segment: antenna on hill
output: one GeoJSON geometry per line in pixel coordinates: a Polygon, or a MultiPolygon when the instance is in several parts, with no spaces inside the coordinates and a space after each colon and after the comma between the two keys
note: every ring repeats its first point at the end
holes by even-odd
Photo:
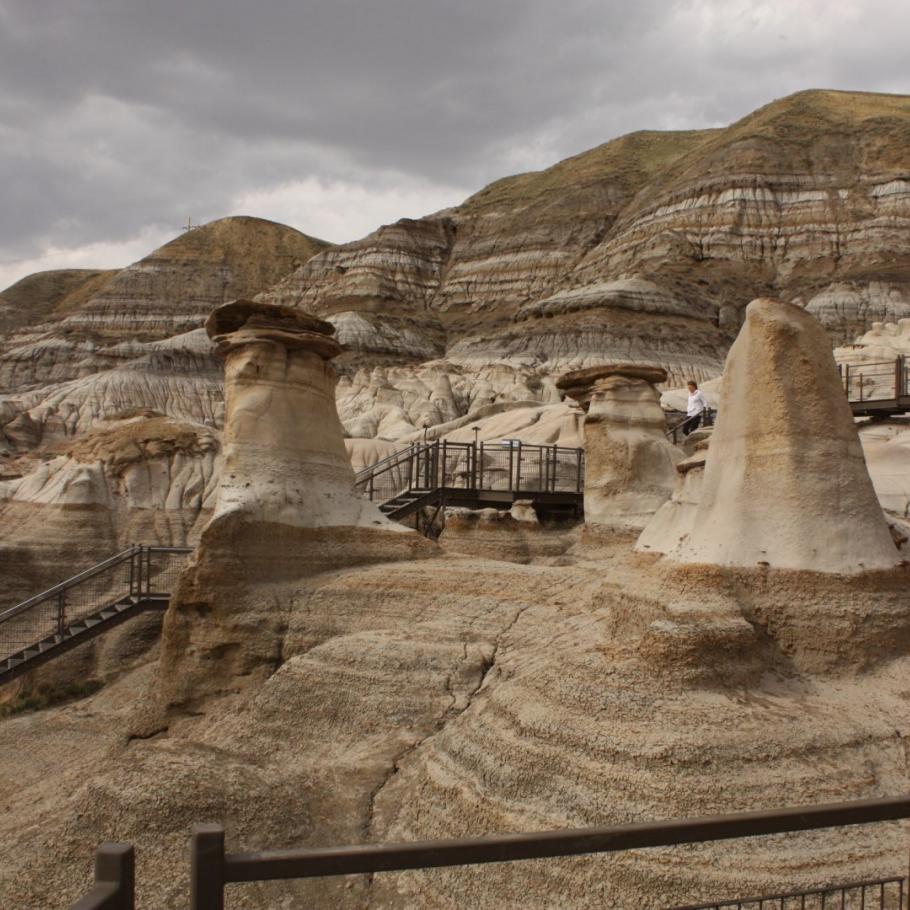
{"type": "Polygon", "coordinates": [[[200,225],[192,223],[191,217],[188,217],[187,222],[183,229],[186,232],[196,229],[201,226],[200,225]]]}

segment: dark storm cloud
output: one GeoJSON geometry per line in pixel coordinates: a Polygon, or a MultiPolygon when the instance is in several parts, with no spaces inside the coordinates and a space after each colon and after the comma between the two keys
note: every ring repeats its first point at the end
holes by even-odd
{"type": "Polygon", "coordinates": [[[310,232],[364,230],[370,215],[393,220],[398,197],[428,211],[511,171],[541,166],[635,128],[695,127],[725,123],[780,94],[817,86],[903,91],[907,5],[897,0],[831,4],[786,0],[764,3],[646,0],[635,3],[537,0],[334,0],[330,2],[209,0],[0,0],[0,178],[5,191],[0,237],[0,260],[35,255],[48,246],[73,248],[131,237],[150,224],[172,233],[189,213],[200,220],[229,213],[239,200],[259,199],[264,214],[298,211],[316,223],[294,225],[310,232]],[[319,206],[337,207],[335,221],[322,218],[319,206]],[[366,207],[360,220],[343,213],[366,207]]]}

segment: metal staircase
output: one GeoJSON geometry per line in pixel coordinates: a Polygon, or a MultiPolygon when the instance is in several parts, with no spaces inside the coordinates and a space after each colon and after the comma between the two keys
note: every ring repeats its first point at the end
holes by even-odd
{"type": "Polygon", "coordinates": [[[168,604],[173,584],[191,549],[182,547],[133,546],[73,577],[0,613],[0,686],[147,610],[163,610],[168,604]]]}

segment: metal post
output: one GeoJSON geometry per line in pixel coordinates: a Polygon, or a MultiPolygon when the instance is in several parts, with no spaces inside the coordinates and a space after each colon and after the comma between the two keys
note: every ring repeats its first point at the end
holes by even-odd
{"type": "Polygon", "coordinates": [[[65,627],[65,613],[66,589],[62,588],[58,593],[57,600],[57,635],[62,641],[65,627]]]}
{"type": "Polygon", "coordinates": [[[374,496],[374,476],[371,472],[369,479],[369,499],[372,503],[374,496]]]}
{"type": "Polygon", "coordinates": [[[898,400],[902,397],[903,393],[902,361],[903,359],[901,355],[898,355],[895,360],[895,399],[898,400]]]}
{"type": "Polygon", "coordinates": [[[225,863],[224,840],[224,828],[216,824],[198,824],[193,827],[191,841],[191,899],[190,910],[224,910],[224,867],[225,863]]]}
{"type": "Polygon", "coordinates": [[[97,849],[95,863],[95,883],[109,883],[116,886],[115,902],[110,905],[111,910],[135,910],[135,854],[133,846],[123,843],[105,843],[97,849]]]}
{"type": "Polygon", "coordinates": [[[582,479],[582,471],[583,449],[576,449],[577,467],[577,481],[576,492],[581,493],[583,492],[582,479]]]}
{"type": "Polygon", "coordinates": [[[436,475],[437,479],[437,485],[444,487],[446,486],[447,458],[447,439],[442,439],[442,462],[441,477],[438,471],[436,475]]]}
{"type": "Polygon", "coordinates": [[[844,373],[844,385],[845,391],[849,401],[850,395],[850,365],[846,363],[844,373]]]}
{"type": "Polygon", "coordinates": [[[859,401],[863,402],[864,398],[864,374],[860,371],[859,378],[859,401]]]}
{"type": "Polygon", "coordinates": [[[516,467],[515,492],[520,491],[521,471],[522,449],[522,445],[521,440],[518,440],[517,465],[516,467]]]}
{"type": "Polygon", "coordinates": [[[483,489],[483,478],[484,456],[484,444],[482,440],[479,444],[479,467],[477,483],[477,489],[483,489]]]}

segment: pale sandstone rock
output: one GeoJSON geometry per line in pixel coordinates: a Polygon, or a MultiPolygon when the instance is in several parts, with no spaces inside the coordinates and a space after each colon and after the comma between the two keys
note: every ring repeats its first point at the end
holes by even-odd
{"type": "Polygon", "coordinates": [[[839,338],[846,339],[878,323],[897,321],[910,315],[910,288],[906,285],[892,285],[887,282],[874,281],[864,285],[842,282],[833,284],[809,300],[806,305],[807,310],[817,317],[824,325],[834,327],[839,338]]]}
{"type": "Polygon", "coordinates": [[[713,434],[692,532],[668,557],[679,562],[797,569],[848,574],[896,566],[900,559],[890,537],[867,470],[852,415],[841,388],[827,338],[817,321],[800,307],[760,298],[749,305],[743,328],[728,357],[717,425],[713,434]]]}
{"type": "Polygon", "coordinates": [[[204,530],[193,561],[174,594],[163,625],[161,696],[141,724],[158,724],[158,710],[183,710],[211,696],[262,683],[275,669],[287,615],[287,606],[270,607],[247,597],[259,584],[310,577],[352,565],[428,555],[436,549],[430,542],[383,516],[376,506],[355,492],[353,470],[345,447],[335,403],[336,375],[329,361],[341,351],[330,325],[290,307],[240,300],[218,307],[205,325],[225,363],[226,403],[222,466],[214,515],[204,530]]]}
{"type": "Polygon", "coordinates": [[[369,527],[398,528],[354,492],[352,467],[346,451],[335,404],[335,373],[328,361],[340,352],[340,346],[331,338],[332,326],[293,310],[237,300],[216,310],[206,325],[219,353],[226,361],[226,405],[223,465],[213,523],[234,514],[249,522],[270,522],[299,527],[369,527]]]}
{"type": "Polygon", "coordinates": [[[655,383],[667,380],[662,369],[636,364],[616,364],[566,374],[556,384],[586,410],[584,426],[585,450],[585,524],[641,530],[653,514],[672,494],[675,481],[675,464],[683,455],[665,437],[666,424],[655,383]]]}
{"type": "Polygon", "coordinates": [[[556,559],[563,556],[575,542],[575,536],[568,526],[554,532],[543,529],[531,501],[517,501],[510,510],[451,508],[445,509],[444,528],[438,541],[446,551],[473,557],[525,564],[556,559]]]}
{"type": "Polygon", "coordinates": [[[885,424],[873,423],[860,428],[860,437],[867,466],[872,483],[882,508],[895,515],[905,518],[910,517],[910,422],[906,420],[891,420],[885,424]]]}
{"type": "Polygon", "coordinates": [[[670,499],[661,506],[644,528],[636,544],[636,550],[664,554],[676,548],[692,531],[700,498],[708,445],[705,439],[692,454],[677,463],[676,468],[678,475],[674,492],[670,499]]]}
{"type": "MultiPolygon", "coordinates": [[[[141,669],[78,704],[0,721],[0,837],[9,846],[0,860],[0,894],[9,906],[43,906],[77,897],[89,884],[91,852],[99,842],[115,838],[135,843],[142,858],[142,904],[152,910],[168,910],[186,900],[186,832],[200,817],[226,824],[231,850],[412,840],[643,821],[888,795],[907,789],[903,739],[910,727],[905,695],[910,622],[906,571],[861,578],[682,568],[632,555],[623,546],[574,547],[571,567],[449,557],[353,568],[305,580],[276,580],[234,592],[276,619],[275,671],[260,685],[171,722],[151,738],[127,740],[129,707],[155,676],[141,669]]],[[[463,908],[532,910],[597,903],[651,910],[680,903],[802,888],[817,883],[898,874],[906,862],[903,840],[886,825],[709,846],[384,876],[232,886],[229,898],[253,910],[282,906],[463,908]]]]}

